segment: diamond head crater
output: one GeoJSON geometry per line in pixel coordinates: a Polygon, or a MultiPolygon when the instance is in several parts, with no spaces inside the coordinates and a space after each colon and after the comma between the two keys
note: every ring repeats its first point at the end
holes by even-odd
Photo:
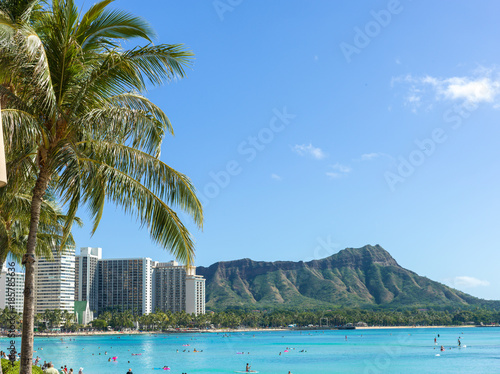
{"type": "Polygon", "coordinates": [[[422,308],[429,307],[458,309],[475,307],[496,309],[500,307],[500,301],[483,300],[422,276],[400,266],[390,254],[379,245],[367,245],[360,248],[347,248],[325,258],[308,262],[278,261],[273,262],[255,261],[247,258],[233,261],[217,262],[208,267],[197,267],[196,272],[206,278],[206,292],[207,308],[214,310],[241,308],[300,309],[324,309],[340,307],[363,308],[422,308]]]}

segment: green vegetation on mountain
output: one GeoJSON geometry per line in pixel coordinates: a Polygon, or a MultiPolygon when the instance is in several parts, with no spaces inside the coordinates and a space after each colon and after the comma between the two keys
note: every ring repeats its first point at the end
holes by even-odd
{"type": "Polygon", "coordinates": [[[207,309],[222,310],[234,308],[251,309],[271,308],[276,309],[297,309],[301,310],[337,308],[341,307],[360,308],[377,308],[422,307],[435,306],[441,308],[449,307],[458,308],[479,307],[496,308],[500,307],[500,302],[483,300],[421,276],[400,266],[392,256],[379,245],[368,245],[361,248],[348,248],[324,259],[307,262],[295,262],[287,261],[269,262],[253,261],[249,259],[215,263],[209,267],[197,267],[197,274],[203,275],[206,279],[207,309]]]}

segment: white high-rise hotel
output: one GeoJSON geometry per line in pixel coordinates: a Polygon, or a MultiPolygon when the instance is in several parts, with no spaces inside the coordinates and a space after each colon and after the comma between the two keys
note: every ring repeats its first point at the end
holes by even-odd
{"type": "Polygon", "coordinates": [[[6,307],[12,306],[16,312],[21,313],[23,312],[24,298],[24,292],[25,274],[21,272],[14,272],[14,275],[12,276],[8,274],[8,268],[7,263],[5,263],[0,271],[0,309],[2,310],[6,307]]]}
{"type": "Polygon", "coordinates": [[[74,248],[69,248],[60,254],[53,252],[53,260],[47,259],[43,256],[37,259],[35,263],[35,313],[41,313],[47,309],[53,310],[54,309],[66,310],[72,314],[74,310],[75,292],[75,252],[74,248]]]}
{"type": "Polygon", "coordinates": [[[98,262],[102,257],[102,248],[81,247],[80,251],[80,255],[75,257],[75,301],[88,301],[90,310],[97,310],[98,288],[97,290],[98,262]]]}

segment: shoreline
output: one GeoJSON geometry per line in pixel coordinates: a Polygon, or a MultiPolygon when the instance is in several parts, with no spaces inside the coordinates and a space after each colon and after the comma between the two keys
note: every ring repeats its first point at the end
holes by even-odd
{"type": "MultiPolygon", "coordinates": [[[[178,329],[166,331],[140,331],[136,330],[124,331],[113,331],[71,332],[39,333],[35,332],[34,336],[42,338],[51,338],[85,336],[105,336],[146,335],[180,334],[193,333],[230,333],[253,332],[295,331],[312,331],[335,330],[344,331],[367,330],[392,329],[437,329],[460,328],[500,327],[500,326],[487,326],[465,325],[454,325],[448,326],[440,325],[438,326],[363,326],[352,329],[322,328],[317,327],[311,328],[253,328],[231,329],[230,328],[205,330],[197,329],[178,329]]],[[[7,335],[0,335],[0,338],[8,338],[7,335]]],[[[20,334],[15,336],[20,337],[20,334]]]]}

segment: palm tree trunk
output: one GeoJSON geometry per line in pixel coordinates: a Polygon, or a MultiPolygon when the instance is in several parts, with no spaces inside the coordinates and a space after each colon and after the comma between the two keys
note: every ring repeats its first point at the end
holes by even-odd
{"type": "MultiPolygon", "coordinates": [[[[0,272],[3,267],[4,261],[3,256],[0,256],[0,272]]],[[[3,374],[3,371],[1,365],[1,357],[0,359],[0,374],[3,374]]],[[[1,136],[1,132],[0,134],[1,136]]]]}
{"type": "Polygon", "coordinates": [[[47,167],[42,166],[37,181],[33,190],[33,194],[31,206],[31,215],[30,228],[27,245],[27,250],[22,262],[25,266],[25,278],[24,299],[21,350],[20,374],[32,374],[32,362],[34,338],[34,324],[35,300],[34,296],[35,274],[35,254],[36,240],[42,202],[48,185],[50,175],[47,167]]]}
{"type": "MultiPolygon", "coordinates": [[[[0,116],[0,169],[0,187],[6,186],[7,182],[6,157],[5,152],[3,136],[3,131],[1,114],[0,116]]],[[[1,112],[1,99],[0,101],[0,114],[1,112]]],[[[1,365],[0,366],[0,374],[2,374],[1,365]]]]}

